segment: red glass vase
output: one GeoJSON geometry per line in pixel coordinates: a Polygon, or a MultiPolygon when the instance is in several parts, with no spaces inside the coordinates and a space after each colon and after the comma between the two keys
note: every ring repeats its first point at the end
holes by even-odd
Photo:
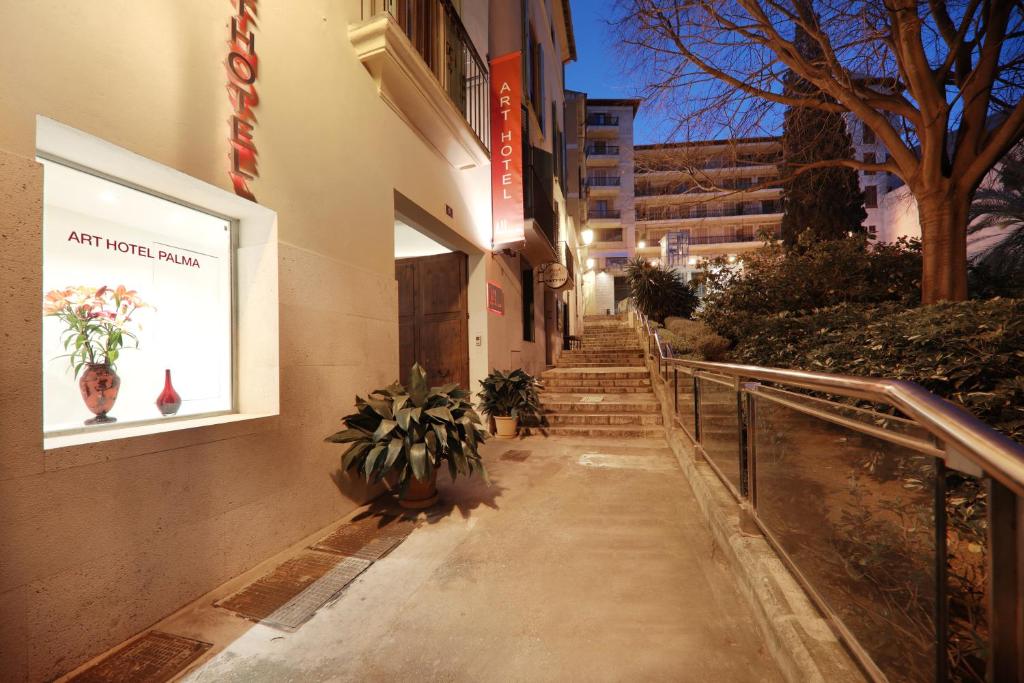
{"type": "Polygon", "coordinates": [[[165,384],[162,391],[156,400],[156,405],[163,416],[170,416],[176,414],[181,405],[181,398],[174,388],[171,381],[171,373],[169,369],[165,369],[165,384]]]}

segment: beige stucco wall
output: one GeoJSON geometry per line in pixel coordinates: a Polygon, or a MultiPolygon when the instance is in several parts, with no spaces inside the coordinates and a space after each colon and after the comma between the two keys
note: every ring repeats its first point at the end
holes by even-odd
{"type": "MultiPolygon", "coordinates": [[[[34,161],[36,115],[40,113],[227,190],[228,103],[223,65],[232,6],[227,0],[0,0],[0,251],[6,378],[0,383],[0,680],[48,680],[148,626],[183,604],[340,516],[366,498],[366,490],[346,478],[335,484],[340,448],[321,442],[350,408],[353,397],[397,378],[397,295],[393,277],[394,192],[399,191],[483,251],[489,247],[489,167],[456,172],[381,100],[347,37],[347,24],[358,17],[358,0],[260,0],[258,121],[256,132],[261,176],[252,186],[259,201],[279,213],[281,417],[43,452],[40,414],[40,279],[41,169],[34,161]]],[[[472,291],[471,351],[477,371],[486,365],[485,347],[472,351],[473,329],[490,332],[481,319],[482,291],[472,291]]],[[[464,10],[486,17],[486,2],[464,2],[464,10]]],[[[470,275],[477,289],[485,279],[483,268],[470,275]]]]}

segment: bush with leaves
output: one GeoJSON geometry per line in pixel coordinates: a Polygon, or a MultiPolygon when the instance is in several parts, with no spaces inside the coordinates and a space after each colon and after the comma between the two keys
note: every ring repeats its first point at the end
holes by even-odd
{"type": "Polygon", "coordinates": [[[517,369],[506,373],[495,368],[485,379],[480,381],[481,387],[479,394],[481,410],[491,417],[505,417],[518,418],[524,422],[528,421],[532,424],[541,419],[539,391],[542,387],[541,383],[533,376],[521,369],[517,369]]]}
{"type": "Polygon", "coordinates": [[[411,369],[409,389],[397,382],[386,388],[374,391],[365,398],[356,397],[356,412],[343,418],[346,428],[326,438],[327,442],[352,444],[342,457],[342,470],[356,470],[371,483],[380,482],[390,471],[396,474],[400,492],[404,493],[413,479],[428,481],[445,460],[453,479],[459,474],[470,476],[477,471],[487,480],[487,474],[477,447],[489,437],[472,405],[469,392],[458,388],[457,384],[428,388],[424,369],[417,364],[411,369]]]}
{"type": "Polygon", "coordinates": [[[735,362],[841,374],[902,379],[917,382],[927,389],[963,407],[1011,437],[1024,442],[1024,301],[1013,298],[938,304],[907,310],[893,303],[870,307],[846,304],[805,315],[781,314],[762,319],[760,329],[743,338],[731,353],[735,362]]]}
{"type": "Polygon", "coordinates": [[[844,303],[873,304],[892,301],[907,307],[918,304],[920,297],[921,259],[919,242],[903,238],[895,243],[869,245],[863,235],[845,239],[810,243],[799,249],[787,249],[775,242],[743,257],[739,262],[730,264],[724,259],[717,259],[703,266],[703,276],[707,293],[697,316],[719,334],[735,342],[756,331],[765,316],[782,312],[801,313],[844,303]]]}
{"type": "Polygon", "coordinates": [[[664,329],[659,331],[659,335],[662,341],[669,343],[676,357],[690,358],[698,360],[713,361],[723,360],[730,346],[729,341],[717,334],[705,324],[699,321],[675,317],[667,317],[664,322],[664,329]]]}
{"type": "Polygon", "coordinates": [[[641,257],[635,257],[626,266],[626,281],[630,291],[630,297],[637,309],[649,318],[659,322],[670,316],[691,318],[699,300],[692,288],[685,282],[678,271],[653,264],[641,257]]]}

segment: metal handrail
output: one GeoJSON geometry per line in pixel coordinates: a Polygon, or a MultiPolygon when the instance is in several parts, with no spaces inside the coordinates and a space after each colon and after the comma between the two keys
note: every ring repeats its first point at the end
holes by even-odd
{"type": "Polygon", "coordinates": [[[944,683],[950,679],[948,647],[950,643],[947,557],[949,550],[946,471],[952,468],[977,479],[985,485],[987,618],[987,680],[1024,680],[1024,448],[960,407],[911,382],[675,358],[647,317],[630,307],[636,330],[647,344],[649,357],[658,364],[658,377],[673,394],[674,425],[684,429],[699,454],[764,534],[765,538],[814,601],[870,679],[878,683],[889,680],[813,579],[806,566],[787,552],[773,520],[762,518],[758,481],[757,412],[758,399],[936,458],[933,492],[934,520],[934,631],[935,681],[944,683]],[[736,395],[735,464],[723,469],[732,456],[709,450],[704,425],[703,383],[720,382],[736,395]],[[843,403],[781,390],[781,386],[891,406],[907,417],[900,423],[917,427],[921,436],[906,434],[825,410],[819,405],[826,402],[836,408],[852,407],[843,403]],[[680,374],[691,376],[693,394],[692,424],[688,426],[680,418],[680,374]]]}
{"type": "Polygon", "coordinates": [[[652,336],[659,353],[659,363],[713,371],[740,379],[757,380],[795,386],[800,388],[891,405],[913,419],[934,437],[956,446],[958,453],[1020,496],[1024,496],[1024,447],[965,410],[910,381],[860,377],[776,368],[675,358],[670,351],[665,356],[664,347],[656,330],[642,313],[634,310],[646,333],[652,336]]]}

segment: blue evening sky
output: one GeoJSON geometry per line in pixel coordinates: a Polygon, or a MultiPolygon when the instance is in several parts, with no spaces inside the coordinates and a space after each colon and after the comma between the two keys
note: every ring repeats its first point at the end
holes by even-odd
{"type": "MultiPolygon", "coordinates": [[[[610,27],[606,24],[611,14],[613,0],[571,0],[571,5],[578,58],[576,62],[570,62],[566,68],[566,86],[570,89],[586,92],[590,98],[629,98],[638,96],[640,84],[627,73],[621,59],[614,46],[610,27]]],[[[663,117],[649,107],[641,105],[636,122],[634,140],[636,144],[664,142],[670,131],[663,117]]]]}

